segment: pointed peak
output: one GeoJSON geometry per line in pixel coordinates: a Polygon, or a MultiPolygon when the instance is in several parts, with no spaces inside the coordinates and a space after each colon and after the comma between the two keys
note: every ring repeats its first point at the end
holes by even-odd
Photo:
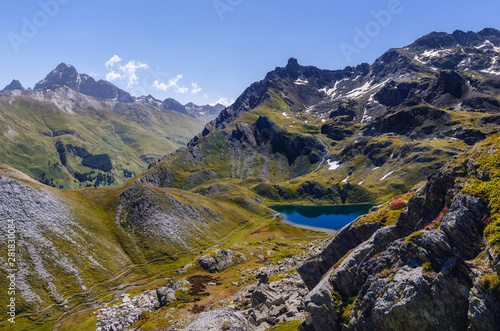
{"type": "Polygon", "coordinates": [[[60,71],[58,72],[65,71],[77,72],[75,67],[71,65],[63,63],[61,63],[53,70],[56,71],[60,71]]]}
{"type": "Polygon", "coordinates": [[[22,90],[24,90],[24,88],[21,83],[17,80],[13,79],[11,83],[6,86],[2,91],[22,90]]]}

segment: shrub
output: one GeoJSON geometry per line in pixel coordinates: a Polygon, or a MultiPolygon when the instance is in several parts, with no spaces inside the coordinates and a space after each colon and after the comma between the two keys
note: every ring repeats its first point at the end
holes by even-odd
{"type": "Polygon", "coordinates": [[[59,154],[61,163],[65,167],[67,163],[66,148],[65,144],[62,141],[58,140],[55,145],[56,149],[59,154]]]}
{"type": "Polygon", "coordinates": [[[497,300],[500,300],[500,276],[497,274],[491,274],[483,276],[479,281],[479,284],[491,295],[497,300]]]}

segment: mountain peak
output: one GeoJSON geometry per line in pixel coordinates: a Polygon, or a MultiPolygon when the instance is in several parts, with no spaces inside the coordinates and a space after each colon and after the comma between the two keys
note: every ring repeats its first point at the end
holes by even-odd
{"type": "Polygon", "coordinates": [[[298,67],[299,65],[298,61],[297,59],[292,57],[288,60],[287,67],[298,67]]]}
{"type": "Polygon", "coordinates": [[[74,70],[76,71],[75,67],[71,65],[66,64],[66,63],[63,62],[61,63],[54,69],[58,71],[65,70],[69,69],[74,70]]]}
{"type": "Polygon", "coordinates": [[[451,34],[444,32],[432,32],[418,39],[410,46],[425,47],[434,49],[447,48],[453,47],[459,45],[467,47],[484,42],[487,40],[496,44],[500,43],[500,31],[493,28],[486,28],[478,32],[457,30],[451,34]]]}
{"type": "Polygon", "coordinates": [[[79,74],[74,66],[65,63],[61,63],[42,80],[35,85],[34,89],[46,89],[56,85],[61,86],[66,86],[73,90],[83,94],[107,100],[111,100],[128,103],[133,102],[133,99],[129,93],[120,89],[110,82],[102,80],[96,81],[88,75],[84,74],[79,74]]]}
{"type": "Polygon", "coordinates": [[[484,37],[488,37],[493,36],[499,38],[500,38],[500,31],[496,29],[492,28],[486,28],[477,33],[484,37]]]}
{"type": "Polygon", "coordinates": [[[22,85],[19,81],[14,79],[14,80],[3,89],[2,92],[5,91],[20,90],[24,90],[23,86],[22,85]]]}

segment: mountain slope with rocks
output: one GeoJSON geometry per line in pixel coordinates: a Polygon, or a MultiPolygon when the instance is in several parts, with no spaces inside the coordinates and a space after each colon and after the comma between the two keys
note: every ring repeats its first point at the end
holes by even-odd
{"type": "MultiPolygon", "coordinates": [[[[0,213],[5,221],[11,220],[16,230],[16,287],[19,292],[16,298],[18,321],[22,325],[41,318],[48,325],[68,310],[81,305],[89,305],[105,293],[112,294],[120,289],[122,284],[133,283],[176,268],[177,260],[182,261],[204,247],[210,246],[242,227],[251,227],[253,218],[257,215],[263,219],[272,219],[275,213],[251,200],[241,204],[236,200],[236,195],[229,201],[215,200],[179,190],[160,189],[148,184],[130,184],[116,188],[69,191],[58,190],[42,184],[12,168],[0,165],[0,213]],[[45,316],[39,311],[45,311],[54,317],[45,316]]],[[[8,286],[7,246],[3,246],[2,266],[0,272],[4,277],[0,282],[2,286],[8,286]]],[[[3,241],[7,238],[7,227],[1,227],[0,235],[3,241]]],[[[6,291],[0,298],[5,304],[8,300],[6,291]]]]}
{"type": "MultiPolygon", "coordinates": [[[[499,256],[497,192],[477,194],[479,184],[497,180],[477,172],[482,168],[485,157],[498,159],[499,136],[494,135],[483,144],[477,145],[474,151],[462,154],[432,175],[426,184],[415,192],[394,224],[386,225],[377,222],[377,217],[368,215],[359,219],[340,231],[319,255],[305,262],[298,270],[310,290],[305,300],[305,308],[311,315],[315,330],[368,329],[382,329],[401,330],[407,328],[429,329],[442,328],[453,330],[495,330],[500,322],[499,288],[500,260],[499,256]],[[483,154],[478,160],[473,157],[483,154]]],[[[490,168],[486,172],[498,172],[490,168]]]]}
{"type": "Polygon", "coordinates": [[[365,64],[334,71],[299,65],[297,59],[290,59],[286,67],[274,69],[262,81],[254,83],[229,107],[223,110],[217,118],[206,125],[204,130],[184,147],[159,162],[155,162],[140,180],[161,186],[182,187],[185,179],[197,175],[199,185],[215,178],[244,180],[243,186],[276,203],[301,200],[305,203],[323,203],[384,201],[395,194],[405,192],[439,168],[450,158],[498,131],[498,102],[500,77],[496,68],[500,32],[493,29],[486,29],[478,33],[464,33],[458,30],[452,34],[432,33],[403,48],[389,50],[371,65],[365,64]],[[349,198],[339,199],[343,186],[349,198]],[[210,170],[211,176],[203,176],[199,169],[204,173],[210,170]]]}

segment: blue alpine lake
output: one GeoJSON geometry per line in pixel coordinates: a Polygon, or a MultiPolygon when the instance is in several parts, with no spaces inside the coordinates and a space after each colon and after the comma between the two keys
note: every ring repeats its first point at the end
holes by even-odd
{"type": "Polygon", "coordinates": [[[346,205],[324,206],[294,206],[290,205],[282,206],[279,205],[270,207],[274,210],[284,215],[284,221],[293,225],[299,226],[333,230],[338,230],[354,220],[358,217],[369,212],[370,208],[374,206],[371,204],[360,204],[358,205],[346,205]]]}

